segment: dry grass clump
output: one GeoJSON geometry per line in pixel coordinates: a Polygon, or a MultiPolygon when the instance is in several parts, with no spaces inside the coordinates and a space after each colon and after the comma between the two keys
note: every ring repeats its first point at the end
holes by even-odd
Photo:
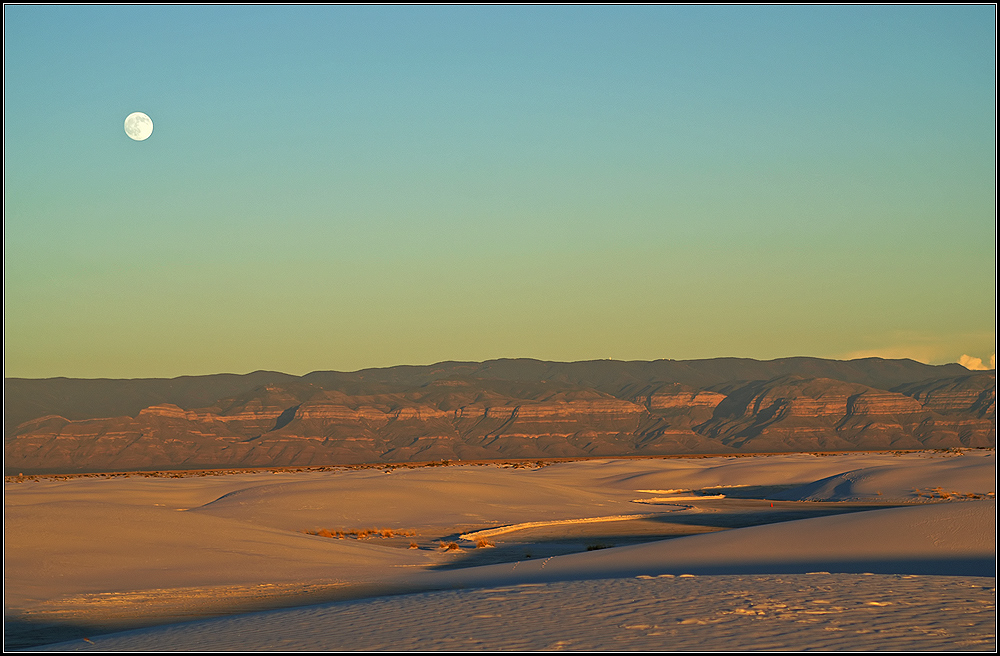
{"type": "Polygon", "coordinates": [[[411,542],[408,548],[411,549],[419,549],[419,545],[415,542],[411,542]]]}
{"type": "Polygon", "coordinates": [[[326,529],[322,529],[312,534],[322,537],[343,539],[343,533],[339,531],[333,532],[326,529]]]}
{"type": "Polygon", "coordinates": [[[614,546],[613,544],[597,542],[586,545],[586,551],[600,550],[601,549],[610,548],[614,546]]]}
{"type": "Polygon", "coordinates": [[[938,498],[940,499],[949,500],[953,498],[958,499],[979,499],[994,498],[996,494],[992,492],[986,493],[963,493],[952,491],[946,491],[940,486],[922,490],[918,488],[914,489],[914,493],[919,497],[926,497],[932,499],[938,498]]]}
{"type": "Polygon", "coordinates": [[[408,530],[384,528],[370,528],[371,529],[331,530],[326,529],[312,530],[305,530],[301,532],[311,535],[330,538],[343,539],[350,537],[361,540],[375,537],[380,538],[407,537],[412,537],[417,535],[416,530],[408,530]]]}
{"type": "Polygon", "coordinates": [[[494,542],[484,538],[482,538],[476,541],[476,548],[493,548],[496,546],[494,542]]]}
{"type": "Polygon", "coordinates": [[[460,546],[455,542],[448,542],[441,541],[439,544],[440,548],[446,551],[451,551],[460,550],[460,546]]]}

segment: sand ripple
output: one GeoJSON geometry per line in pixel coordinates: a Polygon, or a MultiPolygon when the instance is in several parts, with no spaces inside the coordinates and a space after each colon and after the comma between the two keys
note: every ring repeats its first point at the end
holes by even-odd
{"type": "Polygon", "coordinates": [[[641,577],[624,579],[559,582],[428,593],[345,602],[153,628],[47,646],[53,650],[207,650],[211,651],[310,650],[710,650],[830,650],[925,651],[942,650],[995,651],[995,578],[966,577],[835,574],[817,574],[754,576],[641,577]]]}

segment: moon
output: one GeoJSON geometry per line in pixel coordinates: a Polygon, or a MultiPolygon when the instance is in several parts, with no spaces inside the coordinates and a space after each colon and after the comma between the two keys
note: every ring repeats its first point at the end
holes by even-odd
{"type": "Polygon", "coordinates": [[[124,129],[128,137],[137,141],[142,141],[148,138],[151,134],[153,130],[153,123],[149,116],[141,112],[134,112],[125,119],[124,125],[124,129]]]}

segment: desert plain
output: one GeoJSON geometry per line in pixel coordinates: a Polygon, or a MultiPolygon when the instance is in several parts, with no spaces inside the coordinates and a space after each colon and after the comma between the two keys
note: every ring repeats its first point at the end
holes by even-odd
{"type": "Polygon", "coordinates": [[[5,648],[114,651],[421,650],[995,650],[995,449],[942,450],[469,462],[215,471],[7,477],[5,485],[5,648]]]}

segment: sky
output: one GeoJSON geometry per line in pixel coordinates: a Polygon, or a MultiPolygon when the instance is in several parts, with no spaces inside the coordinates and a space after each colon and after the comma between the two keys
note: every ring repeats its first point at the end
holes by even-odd
{"type": "Polygon", "coordinates": [[[4,6],[4,370],[7,377],[166,377],[266,369],[291,373],[509,357],[557,360],[810,356],[843,359],[872,356],[988,365],[996,349],[996,6],[494,6],[156,7],[4,6]],[[149,114],[155,128],[146,141],[131,141],[122,126],[135,110],[149,114]]]}

